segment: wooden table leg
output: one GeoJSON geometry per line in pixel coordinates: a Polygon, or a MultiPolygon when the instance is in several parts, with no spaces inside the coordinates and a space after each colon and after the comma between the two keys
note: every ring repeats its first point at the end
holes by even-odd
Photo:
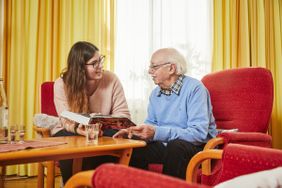
{"type": "Polygon", "coordinates": [[[1,166],[0,182],[0,188],[4,188],[4,183],[6,172],[6,166],[1,166]]]}
{"type": "Polygon", "coordinates": [[[47,164],[47,188],[54,188],[55,182],[55,162],[53,161],[48,161],[47,164]]]}
{"type": "Polygon", "coordinates": [[[119,164],[122,164],[128,166],[130,161],[131,156],[133,149],[131,148],[127,149],[124,149],[120,158],[119,159],[119,164]]]}
{"type": "Polygon", "coordinates": [[[73,170],[72,171],[73,175],[81,171],[82,169],[82,164],[83,158],[76,158],[74,159],[73,160],[73,170]]]}
{"type": "Polygon", "coordinates": [[[38,163],[38,169],[37,184],[37,188],[44,188],[44,167],[43,163],[39,162],[41,163],[38,163]]]}

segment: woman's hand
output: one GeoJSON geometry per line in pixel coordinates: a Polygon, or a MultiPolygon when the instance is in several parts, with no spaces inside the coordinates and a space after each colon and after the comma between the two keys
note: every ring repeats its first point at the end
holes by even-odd
{"type": "Polygon", "coordinates": [[[79,124],[75,131],[76,131],[77,134],[81,135],[86,136],[86,131],[84,126],[85,125],[79,124]]]}

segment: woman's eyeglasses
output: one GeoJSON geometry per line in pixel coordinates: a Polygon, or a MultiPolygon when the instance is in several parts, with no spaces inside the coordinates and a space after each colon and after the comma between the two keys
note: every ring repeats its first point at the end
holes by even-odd
{"type": "Polygon", "coordinates": [[[95,69],[104,63],[105,57],[104,55],[101,55],[98,60],[95,60],[92,62],[84,65],[92,65],[94,69],[95,69]]]}

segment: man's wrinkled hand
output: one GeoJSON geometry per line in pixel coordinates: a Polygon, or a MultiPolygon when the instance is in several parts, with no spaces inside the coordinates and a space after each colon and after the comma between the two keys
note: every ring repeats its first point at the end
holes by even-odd
{"type": "Polygon", "coordinates": [[[155,127],[151,125],[143,124],[141,125],[139,125],[135,127],[131,127],[129,128],[132,135],[136,136],[140,139],[145,140],[152,140],[154,136],[155,132],[155,127]]]}
{"type": "Polygon", "coordinates": [[[121,129],[116,133],[113,135],[113,138],[132,138],[133,135],[132,134],[129,128],[127,129],[121,129]]]}
{"type": "Polygon", "coordinates": [[[148,140],[152,140],[154,136],[155,132],[155,127],[151,125],[147,125],[143,124],[144,125],[133,126],[126,129],[122,129],[118,131],[114,136],[113,134],[113,138],[128,138],[130,139],[135,137],[139,139],[147,141],[148,140]]]}

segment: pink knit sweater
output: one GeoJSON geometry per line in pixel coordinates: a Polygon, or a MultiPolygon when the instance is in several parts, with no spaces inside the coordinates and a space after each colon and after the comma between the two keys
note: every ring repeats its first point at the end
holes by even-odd
{"type": "MultiPolygon", "coordinates": [[[[130,115],[124,93],[123,88],[117,76],[113,73],[108,71],[104,71],[103,76],[98,87],[95,91],[89,98],[89,108],[91,113],[100,113],[104,115],[109,115],[124,116],[130,119],[130,115]]],[[[69,110],[69,107],[67,101],[66,95],[64,89],[64,83],[62,78],[58,78],[55,82],[54,87],[54,101],[56,109],[58,115],[65,110],[69,110]]],[[[52,136],[59,131],[63,129],[73,132],[73,125],[64,126],[59,123],[51,131],[52,136]]]]}

